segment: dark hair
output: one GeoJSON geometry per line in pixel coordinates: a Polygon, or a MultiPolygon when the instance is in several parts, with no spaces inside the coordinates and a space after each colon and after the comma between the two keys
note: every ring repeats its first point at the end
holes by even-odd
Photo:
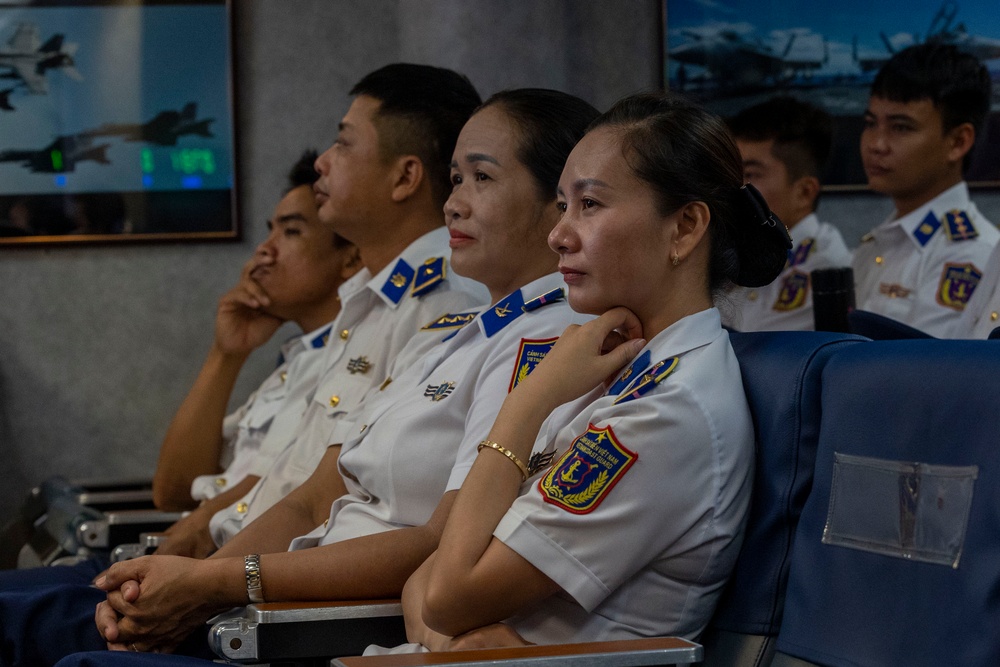
{"type": "Polygon", "coordinates": [[[287,193],[301,186],[312,186],[318,179],[319,175],[315,168],[315,163],[318,157],[318,152],[314,149],[307,149],[292,167],[287,176],[288,182],[288,186],[285,192],[287,193]]]}
{"type": "Polygon", "coordinates": [[[795,180],[807,176],[819,178],[829,156],[832,144],[832,120],[829,114],[818,107],[790,96],[775,96],[766,101],[743,110],[729,121],[729,128],[735,138],[748,141],[773,141],[773,155],[785,165],[791,179],[795,180]]]}
{"type": "MultiPolygon", "coordinates": [[[[947,132],[964,123],[971,123],[978,137],[990,109],[991,95],[991,81],[989,71],[972,55],[961,51],[954,45],[931,41],[909,47],[897,53],[881,68],[872,85],[871,96],[903,103],[929,99],[942,115],[943,132],[947,132]]],[[[964,161],[967,168],[971,155],[967,154],[964,161]]]]}
{"type": "Polygon", "coordinates": [[[544,198],[555,198],[559,179],[569,153],[586,132],[590,124],[599,116],[599,112],[592,106],[578,97],[554,90],[530,88],[501,91],[491,96],[480,108],[498,107],[511,118],[519,139],[517,158],[530,171],[536,182],[540,196],[544,198]]]}
{"type": "MultiPolygon", "coordinates": [[[[299,159],[292,167],[287,175],[288,185],[285,195],[299,187],[306,186],[311,187],[318,179],[319,175],[314,166],[319,153],[314,149],[306,149],[299,159]]],[[[333,233],[333,247],[338,248],[344,248],[353,244],[338,234],[333,233]]]]}
{"type": "Polygon", "coordinates": [[[450,193],[450,161],[459,132],[472,113],[481,103],[481,99],[468,78],[449,69],[413,64],[397,63],[385,66],[365,76],[350,91],[351,95],[364,95],[378,100],[380,105],[374,119],[378,132],[380,153],[384,159],[411,154],[418,157],[426,169],[435,200],[442,206],[450,193]]]}
{"type": "Polygon", "coordinates": [[[779,274],[787,259],[787,251],[791,244],[786,228],[775,219],[753,186],[743,186],[742,159],[722,119],[683,98],[667,93],[645,93],[631,96],[620,101],[598,119],[591,128],[608,127],[621,131],[623,156],[637,177],[649,184],[655,193],[659,213],[668,215],[690,202],[701,201],[708,206],[711,217],[709,229],[710,241],[709,289],[714,292],[730,282],[749,287],[768,284],[779,274]]]}

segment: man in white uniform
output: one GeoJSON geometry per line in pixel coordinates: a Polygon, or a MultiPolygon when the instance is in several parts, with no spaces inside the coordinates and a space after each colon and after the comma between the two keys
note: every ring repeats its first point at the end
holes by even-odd
{"type": "Polygon", "coordinates": [[[816,107],[787,96],[780,96],[744,110],[729,122],[743,159],[745,181],[751,183],[761,192],[771,209],[787,227],[794,244],[784,271],[769,285],[758,288],[738,288],[730,293],[732,313],[726,313],[725,324],[741,331],[790,330],[813,330],[814,324],[810,275],[813,270],[851,266],[851,255],[838,230],[830,224],[820,222],[815,214],[821,187],[819,178],[829,156],[832,139],[832,123],[828,114],[816,107]]]}
{"type": "MultiPolygon", "coordinates": [[[[485,287],[447,271],[449,237],[441,210],[450,191],[448,168],[451,152],[462,125],[480,101],[469,81],[452,71],[424,66],[395,64],[367,75],[350,92],[356,97],[340,124],[337,140],[315,163],[320,176],[315,186],[320,220],[357,245],[365,267],[339,289],[342,307],[323,353],[321,379],[291,437],[266,438],[248,476],[258,480],[248,493],[211,517],[210,528],[214,543],[221,546],[310,476],[331,442],[341,443],[350,431],[354,411],[369,390],[381,386],[398,354],[423,326],[445,313],[461,313],[488,300],[485,287]]],[[[415,361],[423,350],[441,340],[436,336],[419,336],[425,347],[414,344],[396,367],[415,361]]]]}
{"type": "Polygon", "coordinates": [[[160,509],[176,510],[189,509],[200,503],[191,515],[168,530],[169,541],[163,552],[203,557],[215,549],[205,528],[210,517],[253,487],[245,479],[267,433],[276,437],[293,429],[318,381],[320,367],[318,361],[340,303],[336,287],[360,269],[360,259],[355,247],[319,221],[313,192],[315,151],[307,151],[289,174],[290,186],[268,223],[269,234],[245,266],[239,284],[220,300],[213,344],[196,381],[175,416],[164,439],[153,484],[154,498],[160,509]],[[278,366],[238,410],[223,417],[237,376],[251,352],[272,337],[285,321],[293,321],[305,332],[284,343],[278,366]]]}
{"type": "Polygon", "coordinates": [[[861,139],[861,153],[870,188],[893,198],[895,209],[890,218],[866,235],[855,252],[853,263],[857,308],[890,317],[937,337],[949,336],[980,281],[987,260],[1000,235],[971,202],[963,175],[972,148],[989,110],[991,91],[989,72],[974,57],[948,45],[926,43],[900,51],[880,71],[873,84],[861,139]]]}

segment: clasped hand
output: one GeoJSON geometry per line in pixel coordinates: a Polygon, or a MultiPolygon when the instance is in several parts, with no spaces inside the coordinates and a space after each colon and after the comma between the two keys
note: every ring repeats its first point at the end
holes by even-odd
{"type": "Polygon", "coordinates": [[[194,630],[206,621],[213,613],[204,591],[199,589],[195,573],[202,561],[170,556],[151,556],[115,564],[102,576],[95,581],[95,585],[108,593],[108,599],[98,605],[95,611],[95,621],[98,630],[111,650],[124,650],[170,652],[194,630]]]}

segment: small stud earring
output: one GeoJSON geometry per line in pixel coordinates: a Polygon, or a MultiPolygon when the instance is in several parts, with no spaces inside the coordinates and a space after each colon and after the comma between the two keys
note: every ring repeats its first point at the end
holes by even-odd
{"type": "Polygon", "coordinates": [[[671,264],[675,267],[679,265],[680,261],[679,257],[676,253],[671,256],[671,264]]]}

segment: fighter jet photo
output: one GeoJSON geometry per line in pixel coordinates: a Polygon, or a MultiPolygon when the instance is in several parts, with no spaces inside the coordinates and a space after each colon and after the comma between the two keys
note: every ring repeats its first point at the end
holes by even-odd
{"type": "MultiPolygon", "coordinates": [[[[957,16],[959,9],[958,3],[952,0],[945,0],[932,19],[926,35],[923,41],[930,43],[953,44],[960,50],[968,53],[983,61],[1000,58],[1000,40],[983,36],[971,35],[963,22],[952,27],[953,22],[957,16]]],[[[899,49],[884,32],[880,32],[879,36],[886,49],[886,53],[876,54],[859,54],[856,36],[853,45],[853,58],[863,72],[878,71],[899,49]]],[[[912,38],[914,44],[921,42],[918,34],[912,38]]]]}
{"type": "MultiPolygon", "coordinates": [[[[0,73],[0,78],[15,79],[33,94],[44,94],[48,93],[47,70],[58,69],[75,80],[83,80],[81,75],[74,66],[74,58],[78,45],[73,43],[64,43],[64,34],[55,34],[42,45],[37,24],[25,22],[19,24],[13,36],[7,43],[7,48],[0,49],[0,69],[6,69],[6,73],[0,73]]],[[[9,108],[9,95],[13,89],[3,91],[3,100],[9,108]]]]}
{"type": "Polygon", "coordinates": [[[214,136],[209,130],[209,124],[214,122],[215,118],[197,119],[197,104],[192,102],[185,105],[180,112],[170,110],[161,112],[148,122],[141,124],[106,124],[94,130],[88,131],[82,134],[90,137],[103,136],[120,136],[130,142],[140,141],[163,146],[174,146],[180,136],[192,134],[210,138],[214,136]]]}
{"type": "MultiPolygon", "coordinates": [[[[669,58],[685,65],[694,65],[706,68],[712,79],[724,86],[753,86],[768,82],[779,84],[822,67],[826,60],[825,45],[820,42],[818,49],[813,49],[813,57],[790,57],[799,35],[791,33],[780,51],[753,34],[743,33],[732,29],[704,26],[679,31],[688,41],[669,50],[669,58]]],[[[686,79],[686,74],[679,74],[679,78],[686,79]]]]}
{"type": "Polygon", "coordinates": [[[40,150],[8,150],[0,151],[0,162],[16,162],[36,173],[65,173],[74,171],[77,163],[88,160],[104,164],[111,164],[105,153],[111,144],[94,145],[91,138],[80,135],[66,135],[57,137],[52,143],[40,150]]]}

